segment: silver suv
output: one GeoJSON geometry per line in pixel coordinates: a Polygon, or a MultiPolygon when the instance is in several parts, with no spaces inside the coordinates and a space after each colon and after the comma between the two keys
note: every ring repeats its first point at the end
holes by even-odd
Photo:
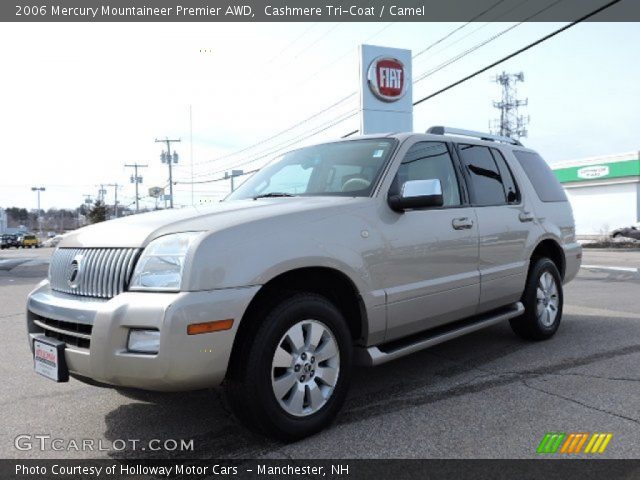
{"type": "Polygon", "coordinates": [[[516,335],[531,340],[546,340],[556,333],[562,317],[563,285],[575,277],[581,262],[581,247],[576,243],[572,211],[563,190],[542,157],[511,139],[434,126],[425,134],[398,134],[367,136],[302,148],[283,155],[250,178],[224,201],[214,207],[161,211],[128,217],[83,228],[63,239],[52,257],[49,275],[27,298],[27,324],[37,372],[60,382],[71,376],[90,382],[160,391],[191,390],[223,385],[235,414],[250,426],[282,439],[296,439],[319,431],[334,418],[345,400],[354,364],[376,365],[508,319],[516,335]]]}

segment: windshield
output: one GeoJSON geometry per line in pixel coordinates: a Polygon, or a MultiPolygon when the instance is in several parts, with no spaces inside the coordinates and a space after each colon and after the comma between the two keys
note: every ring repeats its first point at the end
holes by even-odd
{"type": "Polygon", "coordinates": [[[322,196],[333,195],[365,197],[369,196],[395,145],[395,139],[366,139],[325,144],[303,148],[283,155],[251,177],[231,194],[225,200],[234,200],[264,197],[289,196],[322,196]]]}

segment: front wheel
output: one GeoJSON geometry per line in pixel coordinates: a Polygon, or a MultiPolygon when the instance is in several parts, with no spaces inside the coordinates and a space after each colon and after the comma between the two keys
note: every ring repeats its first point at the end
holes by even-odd
{"type": "Polygon", "coordinates": [[[341,312],[329,301],[320,295],[303,293],[294,295],[284,300],[265,314],[264,318],[253,320],[261,323],[244,343],[240,353],[235,359],[237,365],[232,365],[226,387],[228,402],[234,412],[249,428],[256,429],[276,438],[287,441],[299,439],[315,433],[326,427],[334,418],[344,402],[350,381],[352,358],[351,336],[341,312]]]}
{"type": "Polygon", "coordinates": [[[554,262],[547,258],[532,259],[532,265],[530,269],[524,293],[521,300],[525,308],[525,313],[519,317],[510,320],[510,324],[514,332],[522,338],[529,340],[544,340],[552,337],[560,326],[563,309],[563,293],[561,276],[554,262]]]}

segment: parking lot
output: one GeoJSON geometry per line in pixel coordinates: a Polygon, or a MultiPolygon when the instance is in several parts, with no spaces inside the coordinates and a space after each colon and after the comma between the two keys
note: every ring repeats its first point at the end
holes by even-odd
{"type": "Polygon", "coordinates": [[[60,385],[34,374],[25,334],[24,313],[26,295],[46,274],[50,249],[0,251],[0,320],[2,328],[0,355],[2,423],[0,430],[0,458],[128,457],[271,458],[535,458],[537,447],[546,432],[608,432],[614,436],[602,458],[638,458],[640,441],[640,295],[640,251],[585,251],[582,269],[577,279],[566,287],[564,319],[557,335],[548,342],[530,343],[518,339],[505,323],[373,369],[357,369],[348,401],[334,426],[314,437],[289,445],[272,442],[245,430],[231,419],[216,390],[177,394],[121,392],[86,385],[74,380],[60,385]],[[33,449],[24,451],[14,448],[14,439],[20,434],[64,439],[62,451],[33,449]],[[193,440],[194,451],[152,450],[144,446],[154,438],[160,446],[167,440],[193,440]],[[67,441],[100,440],[105,450],[76,451],[67,441]],[[139,440],[138,448],[110,448],[130,439],[139,440]]]}

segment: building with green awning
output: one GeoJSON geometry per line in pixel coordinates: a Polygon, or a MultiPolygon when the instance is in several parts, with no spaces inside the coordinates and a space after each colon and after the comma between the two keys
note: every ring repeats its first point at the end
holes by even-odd
{"type": "Polygon", "coordinates": [[[576,233],[580,236],[590,236],[605,235],[616,228],[629,226],[640,222],[640,152],[611,155],[563,162],[552,165],[555,174],[564,187],[571,202],[576,223],[576,233]]]}

